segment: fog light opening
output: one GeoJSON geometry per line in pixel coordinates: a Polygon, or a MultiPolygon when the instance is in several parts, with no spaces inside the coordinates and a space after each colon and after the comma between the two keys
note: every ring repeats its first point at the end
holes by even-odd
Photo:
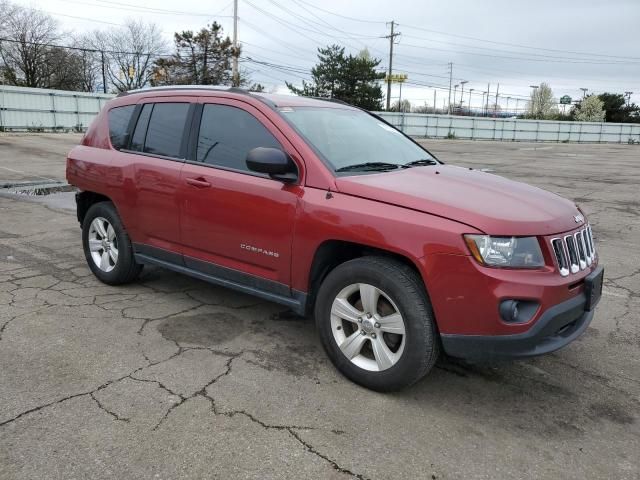
{"type": "Polygon", "coordinates": [[[502,300],[499,306],[499,314],[503,321],[507,323],[525,323],[532,319],[540,304],[534,301],[512,299],[502,300]]]}

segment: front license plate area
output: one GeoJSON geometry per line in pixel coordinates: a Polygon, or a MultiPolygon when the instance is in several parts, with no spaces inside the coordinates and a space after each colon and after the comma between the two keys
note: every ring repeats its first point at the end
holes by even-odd
{"type": "Polygon", "coordinates": [[[585,278],[585,291],[586,299],[585,310],[589,311],[593,310],[600,300],[602,292],[604,268],[601,266],[585,278]]]}

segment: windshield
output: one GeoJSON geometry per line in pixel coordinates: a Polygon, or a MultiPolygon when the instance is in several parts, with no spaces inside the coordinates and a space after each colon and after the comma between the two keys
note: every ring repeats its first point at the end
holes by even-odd
{"type": "Polygon", "coordinates": [[[393,128],[372,116],[362,111],[351,109],[312,107],[282,107],[280,112],[305,138],[335,171],[353,172],[362,171],[381,171],[394,169],[406,166],[412,162],[414,166],[422,163],[427,165],[436,163],[434,157],[393,128]]]}

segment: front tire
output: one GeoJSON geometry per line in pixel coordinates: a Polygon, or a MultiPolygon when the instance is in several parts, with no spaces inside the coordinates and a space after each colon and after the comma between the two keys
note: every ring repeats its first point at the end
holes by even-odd
{"type": "Polygon", "coordinates": [[[82,225],[82,236],[84,253],[89,267],[97,278],[104,283],[111,285],[118,285],[132,282],[140,273],[143,266],[135,262],[132,245],[128,235],[113,204],[109,202],[100,202],[91,206],[84,217],[82,225]]]}
{"type": "Polygon", "coordinates": [[[320,287],[315,307],[316,325],[326,352],[337,369],[352,381],[370,389],[378,391],[396,391],[411,385],[428,373],[435,363],[440,353],[439,342],[430,302],[421,279],[413,269],[397,260],[380,257],[361,257],[340,265],[330,272],[320,287]]]}

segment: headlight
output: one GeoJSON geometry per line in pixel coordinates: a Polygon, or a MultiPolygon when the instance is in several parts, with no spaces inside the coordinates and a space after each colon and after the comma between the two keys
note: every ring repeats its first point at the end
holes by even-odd
{"type": "Polygon", "coordinates": [[[465,240],[472,254],[478,262],[484,265],[498,267],[525,268],[535,268],[544,266],[544,261],[537,237],[498,237],[486,235],[473,235],[464,235],[465,240]]]}

